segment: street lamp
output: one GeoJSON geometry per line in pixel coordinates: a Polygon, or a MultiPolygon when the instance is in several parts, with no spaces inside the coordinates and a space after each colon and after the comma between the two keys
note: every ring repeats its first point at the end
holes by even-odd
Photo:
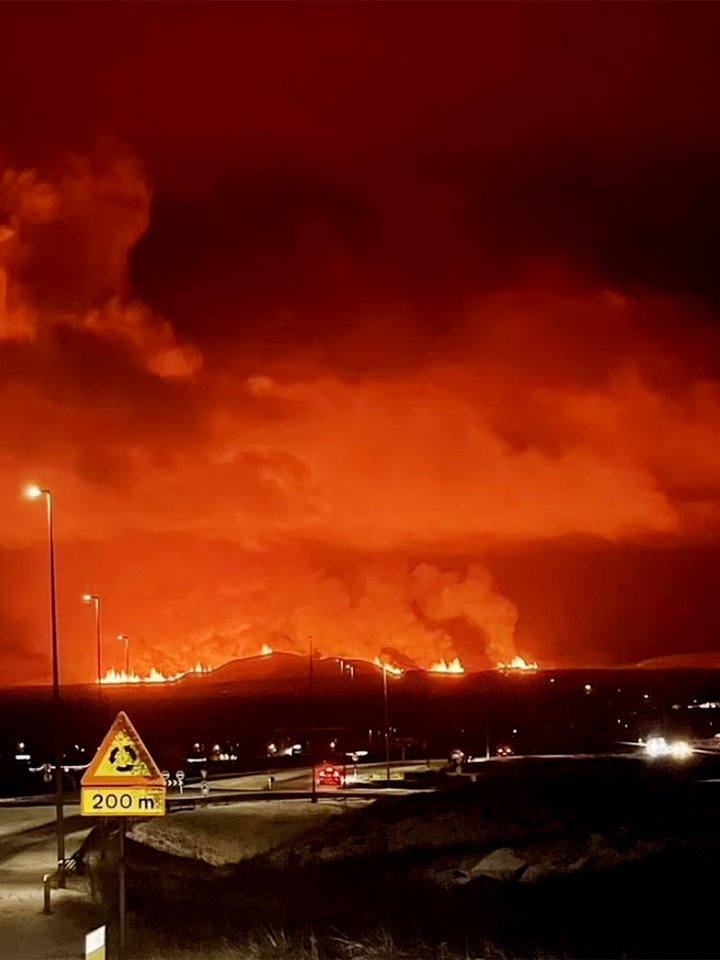
{"type": "Polygon", "coordinates": [[[314,745],[312,737],[314,718],[314,655],[313,638],[309,635],[309,669],[310,711],[311,723],[308,735],[308,751],[311,770],[311,803],[317,803],[316,774],[314,764],[314,745]]]}
{"type": "Polygon", "coordinates": [[[129,637],[126,635],[118,635],[117,640],[125,643],[125,672],[126,680],[129,680],[130,676],[129,661],[129,637]]]}
{"type": "Polygon", "coordinates": [[[388,787],[390,783],[390,745],[389,732],[388,709],[387,667],[386,663],[382,663],[383,681],[384,715],[385,738],[386,756],[386,776],[388,787]]]}
{"type": "Polygon", "coordinates": [[[102,672],[101,647],[101,630],[100,607],[100,598],[98,595],[86,593],[82,598],[86,604],[93,604],[95,615],[96,651],[97,657],[97,681],[101,692],[102,672]]]}
{"type": "Polygon", "coordinates": [[[58,886],[65,887],[65,847],[62,774],[61,711],[57,626],[55,562],[53,511],[53,500],[51,491],[32,484],[23,491],[28,499],[37,500],[44,497],[46,502],[49,556],[50,602],[53,691],[55,779],[56,783],[56,836],[58,871],[58,886]]]}

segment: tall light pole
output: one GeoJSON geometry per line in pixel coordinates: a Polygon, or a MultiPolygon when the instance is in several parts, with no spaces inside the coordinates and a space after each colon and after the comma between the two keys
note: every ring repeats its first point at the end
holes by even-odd
{"type": "Polygon", "coordinates": [[[93,604],[94,608],[95,618],[96,653],[97,659],[97,678],[98,688],[101,694],[102,688],[102,663],[101,640],[101,605],[99,595],[86,593],[82,599],[87,604],[93,604]]]}
{"type": "Polygon", "coordinates": [[[311,771],[311,803],[317,803],[316,778],[316,774],[314,764],[314,760],[312,734],[313,731],[312,724],[314,720],[314,657],[313,638],[308,636],[309,646],[309,677],[310,699],[310,708],[311,724],[308,736],[308,749],[311,771]]]}
{"type": "Polygon", "coordinates": [[[488,704],[489,690],[487,672],[484,676],[484,694],[483,698],[484,710],[484,721],[485,743],[485,756],[486,760],[490,760],[490,742],[489,725],[488,704]]]}
{"type": "Polygon", "coordinates": [[[126,680],[129,680],[130,675],[129,658],[129,637],[126,635],[118,635],[117,640],[125,643],[125,672],[126,680]]]}
{"type": "Polygon", "coordinates": [[[55,560],[53,510],[53,500],[51,491],[31,484],[25,491],[25,495],[28,499],[37,500],[44,497],[46,502],[49,553],[51,636],[53,689],[53,705],[54,749],[56,792],[56,837],[58,872],[58,886],[65,887],[65,849],[62,768],[61,711],[57,625],[55,560]]]}
{"type": "Polygon", "coordinates": [[[385,742],[386,762],[386,778],[389,787],[390,779],[390,743],[389,730],[388,707],[387,669],[387,663],[382,663],[383,685],[384,711],[385,742]]]}

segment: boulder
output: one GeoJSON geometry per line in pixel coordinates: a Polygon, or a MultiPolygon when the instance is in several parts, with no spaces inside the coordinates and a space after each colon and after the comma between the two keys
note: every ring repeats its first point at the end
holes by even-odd
{"type": "Polygon", "coordinates": [[[523,883],[536,883],[548,879],[555,879],[567,874],[569,865],[558,862],[548,861],[541,861],[530,865],[520,878],[523,883]]]}
{"type": "Polygon", "coordinates": [[[516,855],[511,848],[499,848],[478,862],[471,868],[470,873],[473,878],[480,876],[487,876],[494,879],[507,881],[516,879],[528,868],[528,863],[516,855]]]}

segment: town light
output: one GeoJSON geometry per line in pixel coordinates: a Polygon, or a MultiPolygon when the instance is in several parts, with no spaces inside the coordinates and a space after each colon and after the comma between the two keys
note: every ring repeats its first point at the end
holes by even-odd
{"type": "Polygon", "coordinates": [[[648,738],[647,742],[645,745],[645,752],[647,756],[654,758],[667,755],[668,751],[668,745],[664,737],[657,736],[648,738]]]}
{"type": "Polygon", "coordinates": [[[673,759],[680,760],[688,759],[692,754],[692,748],[688,742],[683,740],[679,740],[670,744],[670,754],[673,759]]]}
{"type": "Polygon", "coordinates": [[[43,495],[44,491],[36,485],[29,485],[23,490],[24,495],[27,499],[34,500],[39,499],[43,495]]]}

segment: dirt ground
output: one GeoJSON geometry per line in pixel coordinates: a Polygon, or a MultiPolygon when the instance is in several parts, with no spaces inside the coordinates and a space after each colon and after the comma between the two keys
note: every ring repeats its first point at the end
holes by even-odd
{"type": "Polygon", "coordinates": [[[241,862],[280,845],[331,819],[367,806],[368,801],[353,799],[346,804],[335,800],[319,800],[315,805],[306,800],[286,800],[247,802],[229,806],[220,806],[177,813],[170,817],[149,820],[135,824],[129,832],[128,836],[157,850],[183,857],[191,857],[215,866],[241,862]]]}

